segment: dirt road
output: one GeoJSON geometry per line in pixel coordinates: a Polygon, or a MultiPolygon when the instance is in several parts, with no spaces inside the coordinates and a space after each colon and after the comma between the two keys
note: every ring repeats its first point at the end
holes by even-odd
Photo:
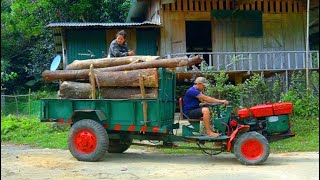
{"type": "Polygon", "coordinates": [[[319,179],[319,152],[290,153],[270,154],[269,158],[263,165],[255,166],[246,166],[242,165],[238,162],[233,154],[229,153],[220,154],[214,157],[198,154],[171,155],[152,152],[147,152],[143,150],[130,149],[122,154],[106,154],[103,160],[98,162],[82,162],[78,161],[72,156],[68,150],[44,149],[32,148],[28,146],[20,146],[9,144],[1,144],[1,179],[5,180],[34,179],[75,179],[79,180],[86,179],[128,179],[132,180],[139,179],[191,179],[199,179],[203,180],[220,179],[234,180],[232,179],[254,180],[269,179],[298,180],[302,179],[315,180],[319,179]]]}

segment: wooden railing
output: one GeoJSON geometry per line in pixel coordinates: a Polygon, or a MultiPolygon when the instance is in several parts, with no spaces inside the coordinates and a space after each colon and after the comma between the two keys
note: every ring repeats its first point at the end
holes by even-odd
{"type": "MultiPolygon", "coordinates": [[[[189,56],[199,55],[203,57],[205,61],[207,66],[200,66],[201,70],[207,70],[215,72],[222,71],[232,72],[243,71],[269,71],[292,70],[301,70],[306,69],[306,51],[266,51],[264,52],[200,52],[180,53],[172,54],[165,56],[171,58],[184,56],[191,57],[189,56]]],[[[308,68],[311,70],[315,70],[319,69],[319,51],[309,51],[308,68]]],[[[187,68],[184,69],[187,71],[187,68]]]]}

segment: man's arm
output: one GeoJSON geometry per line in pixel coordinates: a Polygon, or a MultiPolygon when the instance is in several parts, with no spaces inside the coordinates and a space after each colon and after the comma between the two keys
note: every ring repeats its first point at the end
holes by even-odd
{"type": "Polygon", "coordinates": [[[222,103],[226,105],[229,104],[227,100],[220,100],[213,97],[208,96],[203,94],[199,94],[197,97],[198,99],[209,103],[222,103]]]}

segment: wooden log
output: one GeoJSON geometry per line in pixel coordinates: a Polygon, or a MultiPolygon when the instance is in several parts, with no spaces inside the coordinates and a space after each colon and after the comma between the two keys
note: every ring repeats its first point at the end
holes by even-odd
{"type": "MultiPolygon", "coordinates": [[[[84,99],[88,99],[91,98],[91,87],[90,83],[86,83],[70,81],[64,81],[60,86],[59,93],[59,97],[62,98],[84,99]]],[[[141,97],[140,88],[138,87],[101,87],[99,93],[101,98],[108,99],[139,99],[143,97],[141,97]]],[[[157,98],[158,96],[158,88],[145,88],[145,98],[157,98]]]]}
{"type": "Polygon", "coordinates": [[[158,87],[158,72],[156,68],[152,68],[150,69],[143,69],[126,71],[106,72],[96,72],[97,81],[99,82],[100,87],[122,87],[126,86],[133,87],[138,87],[140,86],[139,81],[139,75],[140,75],[144,76],[145,80],[143,81],[145,87],[158,87]]]}
{"type": "MultiPolygon", "coordinates": [[[[93,71],[97,72],[121,71],[128,70],[144,69],[151,68],[161,68],[159,67],[168,68],[172,68],[184,66],[190,66],[201,63],[202,59],[203,60],[200,56],[196,56],[191,58],[184,57],[168,59],[161,59],[157,60],[131,64],[117,66],[111,67],[102,68],[98,68],[93,71]]],[[[64,80],[69,80],[88,79],[88,77],[89,69],[84,69],[80,70],[59,70],[51,71],[47,70],[42,73],[42,76],[45,81],[64,80]]]]}
{"type": "Polygon", "coordinates": [[[72,64],[67,65],[66,70],[74,70],[85,69],[89,69],[89,68],[92,63],[95,68],[100,68],[116,66],[128,64],[135,62],[142,62],[155,60],[160,58],[160,56],[125,56],[127,57],[108,58],[91,59],[85,60],[76,60],[71,63],[72,64]]]}
{"type": "Polygon", "coordinates": [[[91,95],[91,84],[89,83],[83,83],[68,81],[64,81],[60,86],[58,95],[59,95],[60,98],[70,98],[79,99],[92,98],[91,95]]]}

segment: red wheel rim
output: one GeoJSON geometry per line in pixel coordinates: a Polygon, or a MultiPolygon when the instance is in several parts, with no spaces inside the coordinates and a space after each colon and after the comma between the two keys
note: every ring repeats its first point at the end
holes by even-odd
{"type": "Polygon", "coordinates": [[[249,139],[244,142],[241,148],[241,152],[243,156],[247,159],[251,160],[255,160],[261,157],[264,151],[262,143],[257,140],[253,139],[249,139]]]}
{"type": "Polygon", "coordinates": [[[78,131],[76,134],[74,141],[75,146],[77,150],[85,154],[88,154],[92,152],[96,149],[97,142],[95,134],[90,130],[86,129],[85,129],[78,131]]]}

